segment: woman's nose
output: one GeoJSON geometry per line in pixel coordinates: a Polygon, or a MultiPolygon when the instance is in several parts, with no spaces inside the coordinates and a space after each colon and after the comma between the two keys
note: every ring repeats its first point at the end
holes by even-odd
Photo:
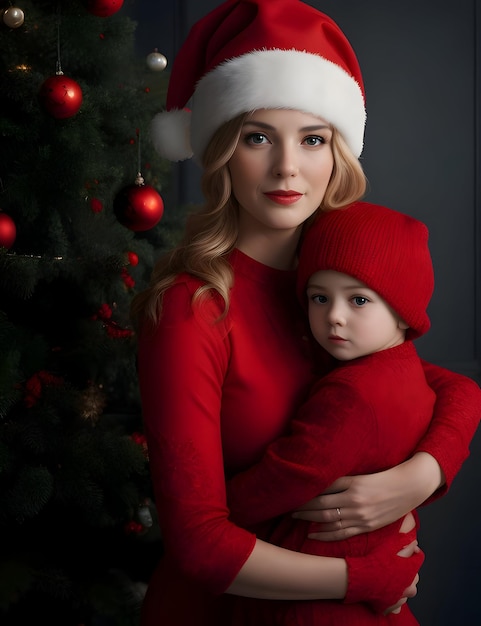
{"type": "Polygon", "coordinates": [[[284,145],[278,147],[274,154],[275,157],[273,169],[274,176],[281,178],[285,178],[295,176],[298,174],[299,170],[295,150],[293,147],[284,145]]]}

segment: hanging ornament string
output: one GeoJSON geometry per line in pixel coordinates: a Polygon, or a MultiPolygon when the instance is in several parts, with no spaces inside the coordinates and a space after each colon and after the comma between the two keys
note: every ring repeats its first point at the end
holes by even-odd
{"type": "Polygon", "coordinates": [[[56,71],[56,75],[64,75],[61,67],[61,63],[60,56],[61,58],[60,43],[60,36],[61,14],[61,10],[60,5],[61,4],[57,3],[57,17],[56,21],[57,37],[57,52],[56,71]]]}
{"type": "Polygon", "coordinates": [[[139,185],[143,185],[145,182],[141,172],[141,143],[140,130],[138,127],[136,130],[138,148],[137,153],[138,151],[137,159],[138,157],[137,171],[137,175],[135,180],[135,184],[139,185]]]}

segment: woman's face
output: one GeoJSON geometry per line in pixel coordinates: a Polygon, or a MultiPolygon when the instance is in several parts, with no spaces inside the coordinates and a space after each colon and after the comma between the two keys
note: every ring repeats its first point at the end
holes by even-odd
{"type": "Polygon", "coordinates": [[[295,110],[281,109],[262,109],[254,112],[246,119],[235,151],[229,162],[233,193],[238,202],[240,213],[239,226],[241,236],[251,233],[297,230],[320,206],[332,173],[334,163],[331,145],[332,131],[325,121],[315,116],[295,110]]]}

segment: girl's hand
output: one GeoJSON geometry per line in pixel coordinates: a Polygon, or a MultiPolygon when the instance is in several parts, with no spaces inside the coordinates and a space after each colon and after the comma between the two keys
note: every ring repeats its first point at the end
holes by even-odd
{"type": "Polygon", "coordinates": [[[426,500],[444,481],[439,465],[431,455],[421,451],[407,461],[391,469],[375,474],[343,477],[334,482],[328,491],[305,504],[292,514],[296,518],[319,523],[318,532],[311,533],[308,538],[326,541],[336,541],[381,528],[401,518],[426,500]]]}
{"type": "Polygon", "coordinates": [[[345,557],[348,565],[348,588],[344,602],[348,604],[359,602],[365,602],[371,605],[375,612],[386,614],[400,612],[407,599],[416,595],[419,578],[418,572],[424,560],[424,554],[420,549],[415,538],[416,532],[416,523],[412,515],[408,515],[403,521],[398,534],[394,534],[390,539],[380,544],[372,551],[362,557],[345,557]]]}
{"type": "MultiPolygon", "coordinates": [[[[402,606],[406,603],[408,599],[417,596],[417,585],[419,581],[419,574],[417,574],[410,586],[405,589],[401,598],[396,604],[388,608],[384,613],[386,615],[390,613],[398,614],[401,610],[402,606]]],[[[416,540],[398,552],[398,556],[409,557],[420,551],[416,540]]],[[[408,515],[401,526],[401,532],[408,532],[409,524],[410,524],[408,515]]],[[[412,522],[415,523],[412,514],[411,516],[412,522]]]]}
{"type": "Polygon", "coordinates": [[[388,615],[390,613],[399,614],[401,611],[403,605],[407,602],[409,598],[415,597],[417,593],[417,584],[419,581],[419,575],[417,574],[413,582],[409,587],[404,590],[404,594],[402,598],[394,605],[388,608],[384,613],[384,615],[388,615]]]}

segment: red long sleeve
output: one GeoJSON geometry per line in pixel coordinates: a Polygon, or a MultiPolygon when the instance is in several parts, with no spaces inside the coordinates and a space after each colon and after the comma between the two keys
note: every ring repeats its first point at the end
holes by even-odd
{"type": "MultiPolygon", "coordinates": [[[[163,321],[153,336],[141,336],[139,351],[139,377],[147,441],[156,502],[166,551],[172,560],[187,577],[197,579],[214,593],[222,593],[235,576],[254,546],[254,537],[227,521],[228,511],[225,504],[223,458],[220,430],[221,391],[228,358],[226,330],[223,324],[213,326],[199,316],[195,319],[188,307],[192,294],[185,283],[173,287],[166,298],[163,321]]],[[[204,312],[216,316],[221,312],[219,307],[210,306],[204,312]]]]}
{"type": "Polygon", "coordinates": [[[469,448],[481,418],[481,389],[475,381],[465,376],[450,371],[446,369],[423,361],[423,365],[427,381],[436,394],[437,399],[431,425],[426,435],[419,444],[416,451],[424,451],[430,454],[437,460],[445,475],[446,481],[445,485],[434,494],[427,502],[446,493],[463,463],[469,455],[469,448]]]}
{"type": "MultiPolygon", "coordinates": [[[[235,577],[253,549],[256,537],[229,521],[226,503],[224,473],[247,467],[260,456],[268,443],[280,435],[306,392],[311,380],[310,363],[302,336],[300,309],[294,304],[294,274],[267,268],[239,254],[233,255],[236,275],[229,314],[224,321],[214,322],[222,312],[222,302],[212,297],[193,313],[192,296],[199,284],[197,280],[183,276],[165,294],[161,321],[153,334],[143,331],[139,336],[138,370],[143,412],[155,498],[167,557],[173,568],[172,576],[182,576],[214,594],[223,593],[235,577]]],[[[170,581],[165,580],[166,589],[157,592],[168,593],[170,581]]]]}

